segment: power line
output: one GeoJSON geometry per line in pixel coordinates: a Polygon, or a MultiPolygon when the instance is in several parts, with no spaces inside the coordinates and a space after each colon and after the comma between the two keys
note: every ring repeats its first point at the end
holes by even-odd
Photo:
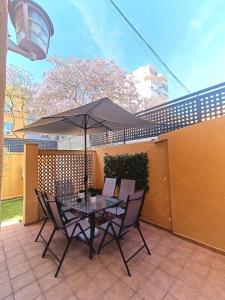
{"type": "Polygon", "coordinates": [[[161,58],[157,53],[145,39],[134,26],[128,19],[124,14],[114,2],[113,0],[108,0],[117,12],[125,21],[128,26],[128,28],[131,28],[135,34],[138,39],[143,43],[158,60],[162,65],[168,72],[176,81],[182,88],[186,90],[186,92],[190,93],[190,91],[181,81],[172,71],[167,65],[161,58]]]}

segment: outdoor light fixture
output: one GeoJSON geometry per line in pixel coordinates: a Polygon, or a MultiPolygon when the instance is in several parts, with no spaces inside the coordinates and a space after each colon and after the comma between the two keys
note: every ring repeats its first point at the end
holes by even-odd
{"type": "Polygon", "coordinates": [[[8,49],[12,51],[20,54],[32,60],[41,60],[46,58],[49,46],[50,38],[54,35],[54,30],[53,25],[49,17],[45,11],[37,4],[31,0],[14,0],[9,3],[9,12],[12,23],[15,27],[18,45],[13,42],[12,40],[8,39],[8,49]]]}

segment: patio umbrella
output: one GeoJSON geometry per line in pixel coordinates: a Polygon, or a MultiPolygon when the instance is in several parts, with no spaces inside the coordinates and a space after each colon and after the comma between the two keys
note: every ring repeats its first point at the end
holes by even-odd
{"type": "Polygon", "coordinates": [[[105,132],[115,130],[122,130],[130,128],[144,128],[159,125],[157,124],[146,121],[130,113],[106,97],[79,107],[43,118],[17,131],[59,135],[73,135],[77,136],[84,135],[84,176],[85,198],[86,200],[87,186],[87,134],[93,134],[101,132],[105,132]]]}

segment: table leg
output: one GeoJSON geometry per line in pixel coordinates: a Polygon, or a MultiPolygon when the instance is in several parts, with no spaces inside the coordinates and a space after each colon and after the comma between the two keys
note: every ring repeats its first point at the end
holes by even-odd
{"type": "Polygon", "coordinates": [[[93,245],[95,230],[95,213],[91,213],[90,216],[89,220],[90,222],[90,247],[89,258],[91,259],[93,258],[93,254],[94,248],[93,250],[93,245]]]}

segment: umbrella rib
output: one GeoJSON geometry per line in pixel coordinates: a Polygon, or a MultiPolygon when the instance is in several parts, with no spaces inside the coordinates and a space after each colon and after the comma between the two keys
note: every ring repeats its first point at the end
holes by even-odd
{"type": "MultiPolygon", "coordinates": [[[[96,119],[89,115],[89,116],[92,120],[96,122],[96,124],[89,127],[88,129],[91,128],[93,128],[93,126],[97,125],[106,121],[107,120],[104,120],[100,122],[96,120],[96,119]]],[[[103,124],[101,125],[107,129],[107,130],[111,131],[112,129],[107,126],[103,124]]]]}
{"type": "Polygon", "coordinates": [[[78,124],[77,123],[66,118],[63,118],[63,121],[66,123],[74,125],[80,128],[84,128],[78,124]]]}

